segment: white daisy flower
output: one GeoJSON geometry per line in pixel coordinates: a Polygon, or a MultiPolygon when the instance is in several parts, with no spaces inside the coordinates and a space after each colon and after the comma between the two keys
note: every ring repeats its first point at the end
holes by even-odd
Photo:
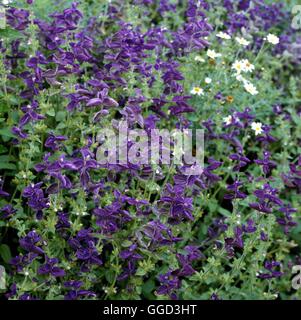
{"type": "Polygon", "coordinates": [[[205,80],[204,80],[206,84],[210,84],[212,81],[212,79],[208,77],[206,77],[205,80]]]}
{"type": "Polygon", "coordinates": [[[247,81],[245,82],[244,83],[244,87],[246,91],[252,95],[257,95],[259,93],[256,87],[251,83],[247,81]]]}
{"type": "Polygon", "coordinates": [[[251,72],[255,69],[254,65],[250,63],[248,59],[243,59],[245,60],[241,60],[242,65],[244,73],[245,72],[251,72]]]}
{"type": "Polygon", "coordinates": [[[251,42],[241,37],[236,37],[235,39],[240,45],[244,46],[248,46],[250,43],[251,42]]]}
{"type": "Polygon", "coordinates": [[[199,95],[204,95],[204,90],[202,88],[198,87],[193,87],[191,91],[190,92],[191,94],[201,96],[199,95]]]}
{"type": "Polygon", "coordinates": [[[216,53],[214,50],[208,49],[207,54],[208,57],[214,60],[216,59],[214,58],[221,57],[221,54],[220,53],[216,53]]]}
{"type": "Polygon", "coordinates": [[[279,37],[275,36],[277,35],[272,34],[268,34],[267,38],[266,39],[268,42],[274,45],[280,44],[279,43],[279,37]]]}
{"type": "Polygon", "coordinates": [[[232,64],[232,69],[234,69],[235,70],[237,74],[239,74],[243,71],[244,67],[241,61],[237,60],[232,64]]]}
{"type": "Polygon", "coordinates": [[[230,125],[232,122],[232,116],[230,115],[224,118],[223,119],[223,120],[226,125],[230,125]]]}
{"type": "Polygon", "coordinates": [[[199,56],[197,56],[193,59],[198,62],[203,62],[201,63],[205,62],[205,59],[198,55],[199,56]]]}
{"type": "Polygon", "coordinates": [[[216,37],[218,37],[222,39],[228,40],[231,39],[231,36],[226,33],[222,32],[220,32],[216,34],[216,37]]]}
{"type": "Polygon", "coordinates": [[[254,131],[256,136],[261,134],[263,131],[262,127],[262,123],[258,122],[253,122],[251,125],[252,130],[254,131]]]}

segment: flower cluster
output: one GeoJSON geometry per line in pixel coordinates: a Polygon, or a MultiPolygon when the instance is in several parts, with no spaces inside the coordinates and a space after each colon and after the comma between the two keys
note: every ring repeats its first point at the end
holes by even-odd
{"type": "MultiPolygon", "coordinates": [[[[267,1],[198,0],[178,1],[165,0],[155,1],[64,1],[64,8],[61,1],[36,0],[21,4],[6,3],[6,28],[0,32],[0,264],[6,269],[8,287],[0,292],[7,299],[31,300],[36,299],[226,299],[274,299],[277,291],[282,299],[301,298],[300,293],[291,291],[290,278],[292,266],[300,260],[296,254],[301,247],[300,226],[301,161],[300,150],[300,67],[301,57],[293,48],[301,41],[288,24],[289,8],[277,3],[271,4],[267,1]],[[205,142],[203,171],[195,175],[185,175],[187,165],[121,162],[103,164],[97,157],[98,148],[103,145],[105,138],[99,134],[104,127],[117,130],[120,119],[131,129],[144,129],[148,134],[153,129],[168,130],[203,129],[205,142]],[[42,4],[46,12],[39,12],[42,4]]],[[[122,145],[128,152],[136,142],[130,139],[122,145]]]]}

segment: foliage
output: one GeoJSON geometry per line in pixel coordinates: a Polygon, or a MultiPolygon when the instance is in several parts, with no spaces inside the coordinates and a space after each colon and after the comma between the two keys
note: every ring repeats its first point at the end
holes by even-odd
{"type": "Polygon", "coordinates": [[[272,1],[211,1],[143,0],[81,1],[38,0],[34,1],[12,1],[6,8],[6,28],[0,30],[0,171],[0,264],[5,267],[7,288],[0,291],[8,299],[300,299],[300,292],[291,288],[292,266],[301,263],[299,253],[301,242],[300,194],[301,190],[301,147],[300,35],[291,27],[290,4],[272,1]],[[98,131],[120,119],[128,120],[131,127],[148,129],[199,128],[205,130],[205,169],[200,176],[185,176],[181,167],[168,166],[100,165],[96,159],[98,131]]]}

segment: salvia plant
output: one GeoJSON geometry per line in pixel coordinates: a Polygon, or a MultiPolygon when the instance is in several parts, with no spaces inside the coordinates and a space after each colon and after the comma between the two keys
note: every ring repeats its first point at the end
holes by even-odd
{"type": "Polygon", "coordinates": [[[33,300],[120,299],[207,299],[217,300],[240,299],[300,299],[301,291],[292,288],[293,266],[301,264],[301,197],[301,67],[301,36],[297,28],[291,26],[293,2],[260,0],[111,0],[89,0],[74,2],[67,0],[28,0],[24,1],[2,1],[0,39],[0,176],[0,294],[3,299],[33,300]],[[200,175],[184,175],[182,166],[151,164],[100,164],[96,156],[100,141],[96,138],[102,129],[109,126],[114,129],[119,120],[126,121],[131,129],[204,129],[204,168],[200,175]]]}

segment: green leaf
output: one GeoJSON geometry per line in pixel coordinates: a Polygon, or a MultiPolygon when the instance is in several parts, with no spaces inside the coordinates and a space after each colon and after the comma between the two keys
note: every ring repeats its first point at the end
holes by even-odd
{"type": "Polygon", "coordinates": [[[154,280],[150,279],[149,280],[145,282],[142,288],[142,290],[143,294],[147,297],[145,298],[151,298],[153,297],[152,293],[156,286],[154,280]]]}
{"type": "Polygon", "coordinates": [[[139,276],[144,276],[146,273],[146,271],[140,267],[139,267],[136,272],[136,275],[139,276]]]}
{"type": "Polygon", "coordinates": [[[132,242],[128,240],[124,240],[126,241],[123,241],[121,245],[124,247],[130,247],[132,244],[132,242]]]}
{"type": "Polygon", "coordinates": [[[52,107],[50,110],[49,108],[46,112],[46,114],[52,117],[56,116],[55,115],[55,111],[52,107]]]}
{"type": "Polygon", "coordinates": [[[66,117],[66,112],[64,111],[60,111],[56,113],[56,121],[61,122],[59,121],[64,121],[66,117]]]}
{"type": "Polygon", "coordinates": [[[111,284],[112,284],[115,278],[115,272],[113,270],[109,270],[105,272],[105,277],[107,281],[111,284]]]}
{"type": "Polygon", "coordinates": [[[0,169],[14,170],[16,169],[16,165],[12,163],[9,162],[13,160],[13,158],[7,155],[1,155],[0,158],[0,169]]]}
{"type": "Polygon", "coordinates": [[[7,151],[8,149],[4,146],[2,145],[0,145],[0,153],[8,152],[7,151]]]}
{"type": "Polygon", "coordinates": [[[58,124],[57,129],[62,129],[66,128],[66,124],[63,122],[62,122],[58,124]]]}
{"type": "Polygon", "coordinates": [[[221,207],[218,209],[218,212],[227,217],[230,217],[231,216],[231,212],[221,207]]]}
{"type": "Polygon", "coordinates": [[[11,254],[10,249],[6,244],[1,244],[0,247],[0,256],[2,257],[3,261],[7,263],[9,262],[11,258],[11,254]]]}
{"type": "Polygon", "coordinates": [[[15,138],[15,135],[11,132],[11,128],[3,128],[1,129],[0,130],[0,135],[6,137],[11,138],[15,138]]]}
{"type": "Polygon", "coordinates": [[[11,163],[7,163],[3,162],[5,163],[0,163],[0,169],[12,170],[16,170],[16,165],[11,163]]]}
{"type": "Polygon", "coordinates": [[[12,40],[15,39],[20,38],[21,36],[20,32],[17,31],[12,28],[9,27],[5,29],[0,29],[0,38],[8,38],[12,40]]]}

